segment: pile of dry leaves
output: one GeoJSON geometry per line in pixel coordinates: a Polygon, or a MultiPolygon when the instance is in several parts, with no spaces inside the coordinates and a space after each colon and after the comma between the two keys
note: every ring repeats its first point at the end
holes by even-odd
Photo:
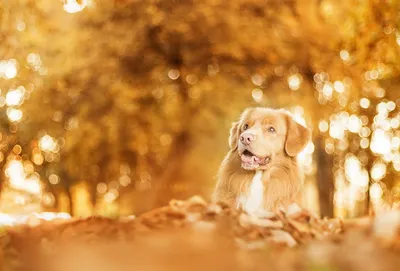
{"type": "Polygon", "coordinates": [[[209,204],[199,197],[194,197],[186,201],[171,201],[169,205],[146,213],[136,218],[127,218],[116,220],[96,217],[84,219],[43,221],[33,218],[25,225],[14,226],[0,233],[0,271],[17,270],[47,270],[51,271],[84,270],[131,270],[136,267],[145,270],[204,270],[205,268],[215,270],[262,270],[267,266],[273,270],[397,270],[400,260],[397,248],[400,240],[400,213],[395,211],[362,222],[344,224],[339,220],[320,219],[295,205],[275,213],[266,212],[251,216],[241,211],[233,210],[222,204],[209,204]]]}
{"type": "Polygon", "coordinates": [[[171,201],[169,205],[152,211],[143,215],[137,219],[138,224],[150,229],[162,229],[170,227],[177,228],[186,226],[198,228],[215,228],[219,225],[225,225],[226,230],[231,231],[237,242],[244,247],[250,248],[257,247],[262,247],[267,243],[272,243],[284,245],[291,247],[316,239],[321,240],[325,238],[329,238],[341,233],[343,230],[343,226],[340,220],[333,219],[329,220],[326,219],[322,220],[302,209],[297,205],[292,205],[286,210],[282,210],[277,213],[267,212],[259,213],[256,215],[250,215],[244,212],[233,210],[222,204],[207,204],[204,200],[199,197],[193,197],[186,201],[171,201]]]}

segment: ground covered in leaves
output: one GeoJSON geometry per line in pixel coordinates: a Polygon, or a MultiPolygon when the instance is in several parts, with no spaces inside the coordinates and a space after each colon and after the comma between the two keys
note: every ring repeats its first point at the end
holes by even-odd
{"type": "Polygon", "coordinates": [[[400,265],[399,237],[400,213],[395,211],[360,223],[344,223],[339,220],[321,220],[295,205],[276,213],[260,213],[256,218],[240,211],[235,211],[222,204],[208,204],[197,196],[185,201],[172,201],[169,205],[144,214],[136,218],[130,217],[117,220],[96,217],[84,219],[41,221],[32,217],[26,224],[3,229],[0,235],[1,244],[0,253],[0,271],[17,270],[65,271],[70,270],[132,270],[136,268],[143,270],[300,270],[320,271],[341,270],[397,270],[400,265]]]}

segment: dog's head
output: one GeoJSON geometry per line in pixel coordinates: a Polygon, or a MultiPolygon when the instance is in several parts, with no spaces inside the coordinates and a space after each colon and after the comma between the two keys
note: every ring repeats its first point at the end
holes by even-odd
{"type": "Polygon", "coordinates": [[[243,112],[239,121],[234,123],[231,129],[229,143],[232,150],[237,152],[241,159],[243,169],[250,170],[265,169],[270,161],[270,160],[280,156],[289,156],[294,157],[304,149],[310,139],[311,134],[309,129],[296,122],[293,118],[287,111],[264,108],[249,108],[243,112]]]}

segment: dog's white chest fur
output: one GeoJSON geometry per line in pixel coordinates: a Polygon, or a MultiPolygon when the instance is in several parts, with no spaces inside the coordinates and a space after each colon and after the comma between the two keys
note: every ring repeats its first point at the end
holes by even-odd
{"type": "Polygon", "coordinates": [[[237,207],[241,207],[247,212],[250,214],[253,214],[262,209],[263,200],[264,194],[264,186],[262,180],[263,171],[259,170],[257,170],[250,184],[250,186],[249,193],[247,194],[240,195],[237,207]]]}

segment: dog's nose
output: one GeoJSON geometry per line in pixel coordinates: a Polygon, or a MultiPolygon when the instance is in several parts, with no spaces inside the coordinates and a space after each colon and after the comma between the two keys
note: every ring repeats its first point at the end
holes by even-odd
{"type": "Polygon", "coordinates": [[[240,140],[243,144],[247,145],[251,143],[251,142],[255,140],[255,135],[250,133],[244,133],[240,136],[240,140]]]}

